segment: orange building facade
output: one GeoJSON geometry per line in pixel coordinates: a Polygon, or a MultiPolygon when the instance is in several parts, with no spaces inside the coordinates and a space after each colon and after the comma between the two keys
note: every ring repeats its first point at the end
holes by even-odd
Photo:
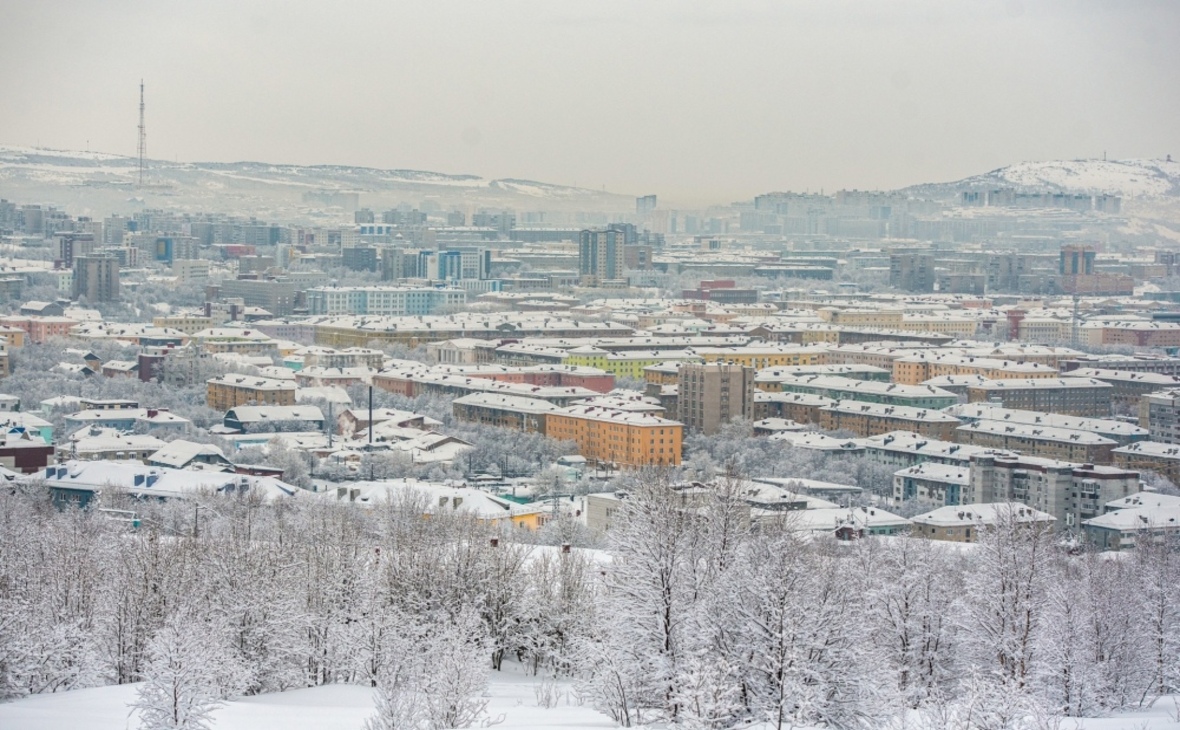
{"type": "Polygon", "coordinates": [[[546,414],[546,436],[553,439],[573,441],[578,445],[579,453],[588,460],[600,463],[612,463],[621,468],[637,468],[651,466],[680,465],[683,430],[681,423],[643,413],[616,411],[593,406],[574,406],[558,412],[546,414]]]}

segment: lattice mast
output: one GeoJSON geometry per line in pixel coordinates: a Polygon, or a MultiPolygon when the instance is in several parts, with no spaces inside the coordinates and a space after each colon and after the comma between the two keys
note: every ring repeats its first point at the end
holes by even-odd
{"type": "Polygon", "coordinates": [[[145,117],[144,84],[141,78],[140,89],[139,114],[138,137],[138,185],[143,186],[145,182],[146,164],[146,138],[145,117]]]}

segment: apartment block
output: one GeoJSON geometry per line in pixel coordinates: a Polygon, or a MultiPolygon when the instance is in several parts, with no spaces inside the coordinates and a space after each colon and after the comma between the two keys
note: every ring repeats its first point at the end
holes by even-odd
{"type": "Polygon", "coordinates": [[[580,233],[579,242],[579,275],[583,286],[600,286],[603,282],[623,279],[625,264],[625,232],[608,228],[607,230],[585,230],[580,233]]]}
{"type": "Polygon", "coordinates": [[[953,405],[944,411],[968,424],[985,421],[1039,428],[1047,427],[1060,430],[1097,435],[1111,440],[1120,446],[1150,439],[1148,430],[1124,421],[1063,415],[1032,411],[1008,409],[983,403],[953,405]]]}
{"type": "Polygon", "coordinates": [[[412,316],[445,313],[462,307],[466,302],[466,293],[463,289],[424,287],[318,287],[307,290],[306,294],[309,313],[313,315],[339,315],[344,314],[361,315],[412,316]]]}
{"type": "Polygon", "coordinates": [[[911,535],[919,538],[964,543],[975,543],[986,530],[994,526],[1001,519],[1014,519],[1018,524],[1030,526],[1055,524],[1054,517],[1048,513],[1010,502],[985,504],[978,503],[961,506],[944,506],[912,518],[911,535]]]}
{"type": "Polygon", "coordinates": [[[752,343],[741,347],[721,347],[699,346],[692,348],[692,352],[706,362],[721,362],[738,364],[757,369],[782,366],[794,366],[817,365],[825,363],[828,350],[821,346],[804,346],[785,344],[778,345],[774,344],[752,343]]]}
{"type": "Polygon", "coordinates": [[[753,420],[754,411],[754,385],[755,369],[740,365],[716,363],[706,364],[690,364],[683,365],[679,372],[678,403],[679,419],[689,430],[706,434],[715,434],[726,424],[735,419],[753,420]]]}
{"type": "Polygon", "coordinates": [[[991,455],[1014,456],[1014,453],[950,441],[935,439],[916,433],[907,431],[897,431],[866,438],[860,442],[868,459],[876,463],[897,468],[906,468],[925,463],[934,463],[966,468],[972,457],[980,455],[991,455]]]}
{"type": "Polygon", "coordinates": [[[783,392],[811,393],[838,400],[854,400],[867,403],[878,403],[919,408],[940,409],[957,403],[959,398],[954,394],[928,385],[906,385],[876,381],[859,380],[837,376],[808,376],[786,377],[779,378],[783,392]]]}
{"type": "Polygon", "coordinates": [[[454,417],[461,421],[542,434],[546,435],[546,417],[552,413],[562,411],[562,407],[547,401],[519,396],[496,393],[475,393],[454,399],[452,406],[454,417]]]}
{"type": "Polygon", "coordinates": [[[819,409],[820,427],[826,431],[848,430],[861,437],[880,435],[895,431],[909,431],[938,439],[953,440],[955,429],[961,422],[957,419],[937,410],[844,400],[819,409]]]}
{"type": "Polygon", "coordinates": [[[997,359],[945,354],[934,352],[899,358],[893,361],[893,382],[916,385],[931,379],[946,376],[981,376],[989,380],[1050,378],[1058,376],[1058,371],[1049,366],[1033,362],[1023,363],[997,359]]]}
{"type": "Polygon", "coordinates": [[[1173,444],[1180,443],[1180,388],[1144,394],[1139,402],[1139,425],[1147,430],[1149,440],[1156,442],[1173,444]]]}
{"type": "Polygon", "coordinates": [[[990,448],[1016,451],[1026,454],[1068,461],[1108,464],[1113,461],[1113,450],[1119,445],[1114,440],[1092,433],[1035,425],[1016,424],[999,421],[978,421],[958,427],[956,440],[962,443],[990,448]]]}
{"type": "Polygon", "coordinates": [[[610,410],[592,406],[575,406],[546,415],[546,436],[558,440],[575,441],[578,445],[579,453],[588,460],[601,464],[614,464],[621,468],[638,468],[650,466],[672,466],[680,464],[683,427],[679,422],[643,413],[610,410]]]}
{"type": "Polygon", "coordinates": [[[192,335],[212,327],[213,323],[212,317],[190,314],[175,315],[156,317],[152,320],[154,326],[178,331],[188,335],[192,335]]]}
{"type": "Polygon", "coordinates": [[[754,420],[761,420],[767,418],[782,418],[806,424],[818,424],[820,420],[820,409],[836,403],[834,399],[807,393],[771,393],[755,389],[754,397],[754,420]]]}
{"type": "Polygon", "coordinates": [[[233,298],[242,300],[246,306],[259,307],[277,316],[288,316],[293,313],[296,299],[296,286],[293,281],[285,279],[239,279],[223,280],[219,286],[219,297],[223,299],[233,298]]]}
{"type": "Polygon", "coordinates": [[[290,406],[296,406],[295,394],[297,389],[295,382],[235,374],[228,374],[207,381],[207,405],[214,410],[225,411],[244,405],[255,404],[290,406]]]}
{"type": "Polygon", "coordinates": [[[893,484],[893,502],[895,506],[905,502],[915,502],[935,508],[945,506],[962,504],[963,495],[970,485],[970,464],[957,464],[921,463],[895,472],[893,484]]]}
{"type": "Polygon", "coordinates": [[[1142,441],[1114,449],[1113,454],[1114,464],[1122,468],[1154,472],[1167,478],[1175,484],[1180,484],[1180,445],[1150,441],[1142,441]]]}
{"type": "Polygon", "coordinates": [[[1052,515],[1059,530],[1080,529],[1082,521],[1103,514],[1105,503],[1139,492],[1139,472],[1117,467],[1071,462],[1027,456],[1009,458],[983,456],[973,458],[971,464],[971,481],[966,501],[976,503],[1015,501],[1052,515]]]}
{"type": "Polygon", "coordinates": [[[101,302],[118,301],[120,294],[119,261],[113,256],[92,254],[74,257],[74,266],[73,295],[75,299],[83,297],[90,302],[101,302]]]}
{"type": "Polygon", "coordinates": [[[1070,373],[1070,377],[1088,378],[1107,383],[1112,387],[1112,398],[1117,401],[1138,405],[1140,397],[1162,390],[1180,388],[1180,376],[1159,373],[1126,371],[1090,368],[1081,368],[1070,373]]]}
{"type": "Polygon", "coordinates": [[[1097,379],[1080,377],[996,380],[966,388],[969,403],[985,402],[1011,409],[1039,411],[1069,415],[1104,418],[1111,415],[1113,389],[1110,384],[1097,379]]]}

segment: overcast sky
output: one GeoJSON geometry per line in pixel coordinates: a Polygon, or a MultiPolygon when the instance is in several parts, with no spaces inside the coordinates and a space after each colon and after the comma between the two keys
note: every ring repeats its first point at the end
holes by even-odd
{"type": "Polygon", "coordinates": [[[1053,0],[747,2],[724,0],[709,3],[593,0],[373,2],[213,0],[187,2],[1,0],[0,16],[0,143],[135,154],[139,78],[147,83],[149,156],[179,160],[354,164],[541,180],[694,203],[735,200],[770,190],[885,188],[963,177],[1026,159],[1180,156],[1180,2],[1053,0]]]}

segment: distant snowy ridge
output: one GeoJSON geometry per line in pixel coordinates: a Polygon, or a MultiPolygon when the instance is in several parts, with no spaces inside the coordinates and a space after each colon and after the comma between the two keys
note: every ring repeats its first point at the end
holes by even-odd
{"type": "Polygon", "coordinates": [[[960,190],[973,190],[993,188],[1012,188],[1022,192],[1055,192],[1096,195],[1101,194],[1117,195],[1126,198],[1149,196],[1180,196],[1180,163],[1166,159],[1136,159],[1120,160],[1083,159],[1018,163],[954,182],[913,186],[905,190],[917,194],[945,194],[960,190]]]}
{"type": "MultiPolygon", "coordinates": [[[[236,192],[265,197],[268,190],[279,195],[305,190],[331,190],[365,193],[401,193],[463,199],[486,205],[526,198],[569,203],[605,203],[626,208],[634,204],[631,197],[602,191],[521,179],[488,179],[476,175],[452,174],[406,169],[384,169],[362,166],[277,164],[249,161],[235,162],[178,162],[163,160],[148,160],[148,178],[153,185],[172,187],[172,196],[207,198],[211,195],[232,195],[236,192]]],[[[10,190],[33,187],[43,195],[46,188],[129,188],[137,182],[137,158],[123,155],[0,145],[0,185],[10,190]]]]}

